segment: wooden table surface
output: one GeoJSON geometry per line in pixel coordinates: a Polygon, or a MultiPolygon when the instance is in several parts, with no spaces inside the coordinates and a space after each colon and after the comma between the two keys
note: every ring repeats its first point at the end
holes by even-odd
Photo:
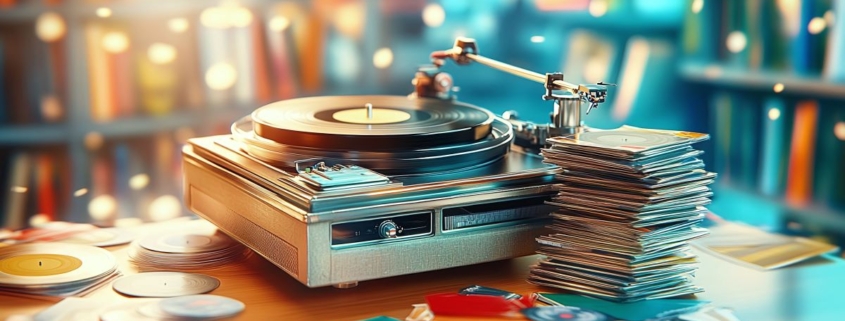
{"type": "MultiPolygon", "coordinates": [[[[231,264],[223,268],[202,272],[221,279],[220,287],[210,293],[238,299],[246,304],[246,310],[235,319],[240,320],[266,320],[270,319],[299,320],[359,320],[381,315],[404,319],[412,309],[412,304],[424,303],[424,295],[446,292],[453,293],[466,286],[477,284],[524,294],[535,292],[555,292],[554,289],[537,287],[526,282],[528,267],[539,258],[533,256],[436,271],[361,282],[356,288],[340,289],[329,287],[311,289],[306,287],[259,256],[254,255],[245,261],[231,264]]],[[[701,254],[702,264],[695,281],[707,290],[696,298],[712,301],[714,305],[733,308],[741,320],[838,320],[845,314],[845,301],[838,295],[845,286],[845,262],[837,258],[820,258],[801,265],[765,272],[761,272],[734,264],[706,254],[701,254]]],[[[32,315],[54,303],[48,301],[14,296],[0,292],[0,321],[11,315],[32,315]]],[[[137,270],[128,260],[126,245],[110,248],[120,261],[121,272],[133,275],[137,270]]],[[[109,283],[87,296],[110,301],[130,300],[113,291],[109,283]]],[[[457,320],[458,318],[437,317],[437,320],[457,320]]]]}

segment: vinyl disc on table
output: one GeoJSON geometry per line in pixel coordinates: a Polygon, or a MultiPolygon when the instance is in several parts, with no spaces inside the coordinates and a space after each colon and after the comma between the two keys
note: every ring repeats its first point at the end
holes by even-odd
{"type": "Polygon", "coordinates": [[[214,295],[191,295],[165,299],[159,302],[158,307],[168,315],[179,318],[196,319],[211,319],[231,317],[241,312],[245,309],[245,304],[235,299],[214,295]]]}
{"type": "Polygon", "coordinates": [[[673,136],[654,133],[627,131],[622,131],[615,130],[611,131],[594,131],[581,133],[577,135],[577,140],[594,144],[598,146],[607,147],[635,147],[643,149],[675,142],[680,140],[673,136]]]}
{"type": "Polygon", "coordinates": [[[60,242],[65,243],[84,244],[103,247],[125,244],[131,242],[134,237],[132,233],[124,229],[118,228],[101,228],[103,229],[98,229],[77,233],[67,238],[61,240],[60,242]]]}
{"type": "Polygon", "coordinates": [[[116,265],[116,260],[110,252],[96,247],[72,244],[50,243],[32,243],[0,248],[0,286],[19,287],[52,285],[82,281],[98,277],[114,269],[116,265]]]}
{"type": "Polygon", "coordinates": [[[213,277],[201,274],[192,273],[170,272],[147,272],[123,277],[114,282],[113,287],[115,291],[126,295],[140,297],[169,297],[207,293],[215,289],[220,285],[220,281],[213,277]]]}
{"type": "Polygon", "coordinates": [[[412,99],[402,96],[335,96],[331,97],[312,97],[279,101],[259,108],[252,115],[256,135],[286,145],[316,148],[356,150],[394,150],[426,148],[444,145],[475,142],[489,136],[495,116],[487,110],[463,103],[433,99],[412,99]],[[368,117],[366,105],[372,105],[372,117],[368,117]]]}
{"type": "Polygon", "coordinates": [[[234,244],[233,240],[225,235],[217,234],[206,235],[204,234],[178,233],[170,233],[162,235],[151,235],[140,240],[139,244],[146,249],[153,251],[169,253],[193,253],[215,251],[230,247],[234,244]]]}

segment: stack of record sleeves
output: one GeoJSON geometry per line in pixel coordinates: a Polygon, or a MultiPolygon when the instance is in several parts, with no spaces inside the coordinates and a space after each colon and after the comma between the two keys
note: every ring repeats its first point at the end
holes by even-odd
{"type": "Polygon", "coordinates": [[[185,230],[167,231],[153,234],[139,239],[132,243],[129,249],[130,260],[137,265],[140,271],[181,270],[198,270],[222,267],[229,263],[245,260],[250,254],[250,250],[225,234],[218,231],[216,227],[204,221],[198,221],[185,230]]]}
{"type": "Polygon", "coordinates": [[[538,237],[539,253],[547,257],[531,268],[529,280],[533,284],[558,288],[613,301],[626,302],[677,296],[704,291],[692,282],[697,266],[696,257],[690,252],[689,241],[706,235],[708,230],[696,226],[705,216],[712,192],[708,187],[715,179],[715,173],[706,172],[702,161],[698,158],[703,152],[692,148],[691,144],[709,139],[708,134],[644,129],[626,126],[615,130],[593,131],[548,139],[550,147],[541,151],[546,162],[561,166],[564,170],[558,177],[558,194],[548,203],[560,207],[552,214],[553,223],[550,227],[556,234],[538,237]]]}

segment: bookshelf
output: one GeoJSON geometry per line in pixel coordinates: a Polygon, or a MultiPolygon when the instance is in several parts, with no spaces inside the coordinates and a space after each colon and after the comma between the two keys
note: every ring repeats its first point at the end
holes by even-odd
{"type": "Polygon", "coordinates": [[[817,235],[840,245],[845,244],[845,156],[845,134],[839,128],[845,126],[845,72],[842,67],[845,32],[845,1],[796,1],[797,8],[787,8],[785,2],[753,1],[743,2],[689,0],[680,42],[685,51],[677,66],[677,74],[687,85],[695,89],[696,98],[685,102],[686,108],[708,110],[707,120],[712,139],[708,153],[712,159],[710,169],[720,173],[711,210],[730,219],[737,219],[773,229],[817,235]],[[797,28],[787,33],[788,25],[797,28]]]}
{"type": "MultiPolygon", "coordinates": [[[[56,123],[0,124],[0,151],[35,150],[60,146],[63,152],[57,162],[68,163],[70,178],[64,193],[72,196],[57,218],[73,221],[90,222],[89,205],[103,192],[96,189],[104,180],[125,190],[125,180],[137,171],[149,174],[154,193],[179,195],[181,180],[177,175],[161,183],[160,178],[173,174],[172,162],[165,161],[166,171],[155,173],[157,168],[140,170],[119,160],[155,157],[153,150],[145,141],[168,139],[175,146],[166,148],[166,154],[179,155],[174,132],[186,128],[198,135],[222,134],[228,131],[228,124],[266,102],[299,96],[337,94],[406,94],[411,90],[410,79],[417,65],[424,63],[427,53],[451,45],[458,29],[475,38],[477,33],[484,53],[529,69],[548,71],[563,70],[573,80],[591,72],[583,69],[591,52],[568,50],[583,44],[569,38],[574,30],[589,33],[597,42],[586,42],[587,47],[603,50],[603,60],[597,64],[608,66],[600,80],[632,88],[631,109],[648,109],[621,118],[613,116],[615,92],[605,108],[592,112],[587,121],[597,128],[612,128],[624,123],[652,127],[650,113],[660,113],[665,128],[690,128],[686,124],[674,122],[685,117],[684,111],[661,104],[665,88],[675,88],[678,78],[672,68],[676,54],[672,46],[683,20],[679,10],[658,8],[645,1],[607,1],[606,11],[598,14],[585,8],[540,11],[535,4],[541,1],[521,1],[488,3],[467,1],[470,10],[448,12],[445,24],[435,27],[424,25],[419,13],[423,5],[435,3],[448,6],[446,2],[421,0],[398,2],[370,0],[350,1],[294,1],[240,0],[237,4],[250,10],[257,28],[249,30],[209,30],[201,25],[201,13],[207,8],[234,2],[207,2],[187,0],[161,1],[130,0],[101,2],[66,0],[51,7],[39,1],[21,1],[12,8],[0,9],[0,24],[31,24],[44,12],[55,12],[63,17],[68,29],[63,39],[66,82],[64,116],[56,123]],[[104,59],[114,64],[117,54],[107,52],[99,59],[91,59],[90,34],[89,23],[102,23],[105,32],[118,29],[127,33],[134,46],[139,43],[145,46],[156,39],[130,37],[139,30],[168,37],[167,18],[182,17],[190,21],[190,36],[186,41],[166,38],[175,45],[191,42],[198,45],[188,57],[200,65],[192,76],[199,79],[203,101],[197,104],[177,102],[164,113],[136,106],[135,112],[105,117],[97,116],[97,90],[90,85],[112,81],[93,81],[91,66],[104,59]],[[254,46],[264,46],[264,50],[246,50],[247,54],[264,51],[269,57],[250,57],[249,63],[263,60],[265,66],[254,65],[253,70],[269,70],[269,77],[257,73],[244,77],[255,80],[247,85],[238,84],[222,93],[209,91],[202,75],[210,66],[208,55],[222,52],[236,60],[245,54],[236,50],[247,46],[231,45],[248,33],[264,36],[250,36],[254,46]],[[331,14],[324,16],[313,12],[329,11],[350,3],[360,4],[367,20],[357,33],[343,29],[331,14]],[[329,43],[344,43],[356,53],[357,75],[338,76],[346,61],[337,62],[323,56],[335,50],[329,43]],[[290,16],[290,27],[270,36],[270,20],[286,5],[299,7],[301,17],[290,16]],[[384,47],[392,48],[395,56],[393,64],[384,69],[373,68],[373,52],[384,47]],[[647,65],[642,70],[650,75],[646,82],[640,77],[618,82],[627,69],[639,64],[647,65]],[[485,35],[484,24],[476,16],[495,17],[499,32],[485,35]],[[131,173],[103,179],[100,165],[110,168],[129,168],[131,173]],[[238,96],[246,88],[266,87],[270,87],[270,95],[238,96]],[[636,55],[629,54],[632,43],[644,52],[645,61],[633,61],[636,55]],[[107,18],[97,17],[96,10],[107,6],[112,12],[107,18]],[[91,134],[102,139],[99,149],[89,147],[91,134]],[[528,41],[534,35],[546,35],[544,44],[528,41]],[[294,84],[293,88],[280,88],[280,78],[294,84]],[[281,66],[270,57],[287,56],[281,66]],[[137,20],[156,22],[138,27],[137,20]],[[279,75],[286,68],[290,69],[290,75],[279,75]],[[573,54],[582,56],[576,59],[564,56],[573,54]],[[309,35],[309,27],[318,30],[309,35]],[[316,67],[304,58],[316,61],[316,67]],[[220,36],[217,42],[207,40],[220,36]]],[[[514,81],[510,91],[491,91],[511,81],[493,69],[469,67],[458,72],[451,70],[461,88],[460,98],[499,113],[517,108],[525,119],[547,123],[549,107],[536,97],[542,89],[533,83],[514,81]],[[534,108],[524,104],[530,98],[534,108]]],[[[179,79],[176,83],[180,85],[197,79],[179,79]]],[[[136,87],[143,80],[131,79],[136,87]]]]}

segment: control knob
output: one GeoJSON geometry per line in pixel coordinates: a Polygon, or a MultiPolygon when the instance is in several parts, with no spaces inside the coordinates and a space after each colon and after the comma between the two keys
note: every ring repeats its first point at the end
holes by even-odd
{"type": "Polygon", "coordinates": [[[400,228],[396,223],[391,220],[385,220],[380,223],[378,227],[378,233],[381,238],[397,238],[398,236],[397,234],[400,228]]]}

